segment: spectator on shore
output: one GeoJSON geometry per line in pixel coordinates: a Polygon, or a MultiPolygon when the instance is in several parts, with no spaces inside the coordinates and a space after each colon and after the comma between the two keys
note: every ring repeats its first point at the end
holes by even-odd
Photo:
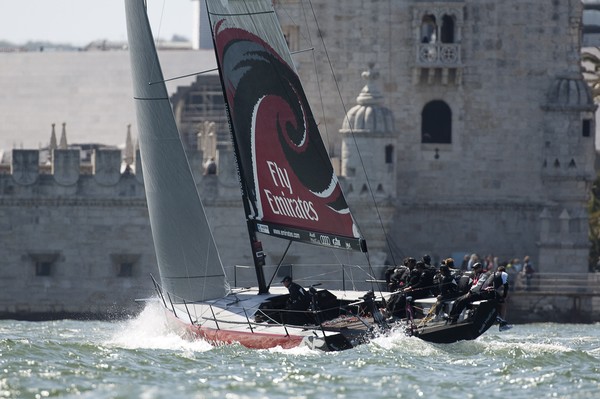
{"type": "Polygon", "coordinates": [[[505,267],[505,270],[509,277],[509,281],[511,282],[509,286],[509,290],[512,291],[516,290],[515,289],[515,282],[517,281],[518,273],[517,273],[512,265],[512,261],[510,259],[509,261],[503,262],[501,265],[505,267]]]}
{"type": "MultiPolygon", "coordinates": [[[[468,269],[469,257],[470,259],[469,255],[464,255],[463,260],[461,264],[460,269],[463,271],[467,271],[468,269]]],[[[599,259],[599,264],[600,262],[600,257],[599,259]]]]}
{"type": "Polygon", "coordinates": [[[495,264],[494,263],[494,259],[492,255],[490,254],[491,255],[487,255],[484,260],[484,270],[487,271],[492,271],[492,272],[496,269],[497,265],[495,264]]]}
{"type": "Polygon", "coordinates": [[[493,287],[496,292],[496,297],[498,301],[498,312],[499,316],[498,319],[501,328],[506,326],[509,322],[506,322],[506,303],[510,285],[509,284],[509,276],[504,266],[499,266],[494,276],[495,278],[493,287]]]}
{"type": "Polygon", "coordinates": [[[516,258],[514,258],[512,262],[512,266],[515,270],[517,273],[521,272],[523,267],[520,261],[520,259],[516,258]]]}
{"type": "Polygon", "coordinates": [[[524,275],[526,286],[525,290],[530,290],[531,288],[531,282],[535,271],[531,262],[529,256],[525,256],[524,259],[522,274],[524,275]]]}
{"type": "Polygon", "coordinates": [[[467,266],[467,270],[470,271],[472,270],[472,266],[479,261],[479,258],[477,254],[473,253],[470,257],[467,266]]]}

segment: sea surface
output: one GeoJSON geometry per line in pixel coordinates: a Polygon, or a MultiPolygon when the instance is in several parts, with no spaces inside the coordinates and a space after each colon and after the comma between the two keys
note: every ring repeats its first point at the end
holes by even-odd
{"type": "Polygon", "coordinates": [[[161,311],[156,305],[150,305],[135,319],[115,322],[75,321],[28,322],[0,320],[0,398],[228,398],[358,398],[362,399],[385,398],[600,398],[600,325],[531,324],[514,326],[512,330],[501,332],[496,325],[477,340],[450,344],[431,344],[398,333],[348,351],[331,353],[300,349],[249,350],[237,345],[214,347],[202,341],[189,342],[166,330],[161,311]]]}

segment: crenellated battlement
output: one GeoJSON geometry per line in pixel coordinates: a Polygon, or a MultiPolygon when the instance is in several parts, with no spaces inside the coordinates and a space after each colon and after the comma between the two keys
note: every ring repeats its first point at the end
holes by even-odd
{"type": "Polygon", "coordinates": [[[85,161],[82,150],[76,149],[55,149],[50,152],[49,162],[44,161],[46,150],[13,149],[11,163],[5,166],[0,172],[0,199],[5,202],[11,199],[20,200],[27,198],[35,198],[40,200],[47,200],[51,198],[84,198],[97,201],[113,199],[145,199],[142,173],[134,173],[141,170],[138,156],[134,165],[123,163],[121,149],[103,148],[93,150],[90,161],[85,161]]]}
{"type": "MultiPolygon", "coordinates": [[[[128,153],[117,148],[95,148],[91,150],[81,148],[57,149],[50,150],[44,149],[13,149],[10,163],[0,164],[0,199],[4,204],[11,199],[18,200],[34,197],[44,202],[50,198],[84,198],[90,201],[121,201],[134,198],[145,201],[144,182],[139,148],[133,157],[124,157],[122,153],[128,153]]],[[[233,152],[228,148],[219,148],[208,161],[204,160],[203,151],[199,150],[188,153],[188,159],[200,193],[206,202],[239,200],[239,185],[236,174],[233,152]]]]}
{"type": "MultiPolygon", "coordinates": [[[[70,186],[76,184],[82,176],[92,176],[98,184],[110,186],[118,183],[122,175],[135,174],[133,170],[142,170],[138,164],[139,156],[137,157],[135,167],[123,163],[121,150],[103,148],[93,150],[90,163],[82,162],[82,151],[78,149],[53,149],[48,163],[41,163],[41,150],[19,149],[12,150],[12,158],[9,168],[3,167],[3,175],[10,175],[16,184],[26,186],[36,184],[39,180],[41,175],[50,175],[59,186],[70,186]]],[[[141,175],[137,180],[142,183],[141,175]]]]}

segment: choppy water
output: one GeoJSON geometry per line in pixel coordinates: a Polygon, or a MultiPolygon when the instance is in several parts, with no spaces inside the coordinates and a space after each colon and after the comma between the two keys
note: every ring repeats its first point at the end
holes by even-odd
{"type": "Polygon", "coordinates": [[[70,321],[34,322],[0,321],[0,398],[42,398],[46,397],[77,398],[350,398],[420,398],[596,398],[600,396],[600,325],[571,325],[543,324],[521,325],[501,334],[495,326],[476,341],[439,345],[399,335],[378,339],[367,345],[344,352],[326,353],[305,349],[283,350],[249,350],[239,346],[212,347],[204,342],[187,342],[164,329],[160,309],[149,307],[136,319],[118,322],[70,321]]]}

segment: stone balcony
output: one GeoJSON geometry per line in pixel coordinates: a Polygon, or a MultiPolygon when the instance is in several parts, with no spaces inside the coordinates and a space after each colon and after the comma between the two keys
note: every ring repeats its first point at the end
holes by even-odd
{"type": "Polygon", "coordinates": [[[422,67],[433,67],[454,68],[459,67],[461,63],[460,52],[460,44],[454,43],[423,43],[418,45],[417,62],[417,66],[422,67]]]}
{"type": "Polygon", "coordinates": [[[417,47],[416,62],[414,70],[413,81],[414,84],[423,83],[431,84],[436,83],[460,85],[462,74],[461,49],[461,45],[456,43],[420,43],[417,47]]]}

